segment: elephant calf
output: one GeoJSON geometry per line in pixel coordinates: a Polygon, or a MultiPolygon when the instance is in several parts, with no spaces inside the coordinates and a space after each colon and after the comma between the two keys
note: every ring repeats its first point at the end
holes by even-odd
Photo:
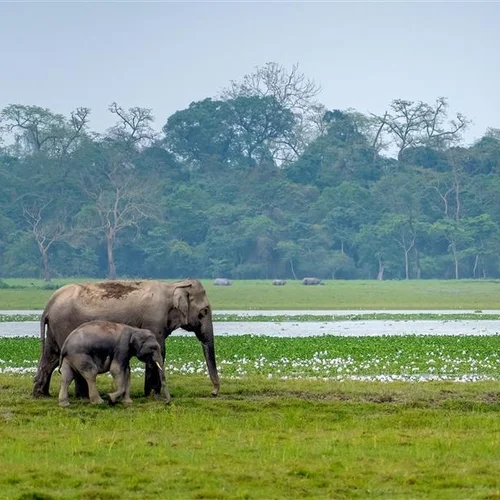
{"type": "Polygon", "coordinates": [[[88,385],[90,402],[94,404],[104,403],[97,390],[96,381],[97,374],[110,372],[116,384],[116,392],[108,394],[110,404],[114,404],[121,397],[124,404],[130,404],[130,359],[135,356],[149,365],[156,366],[159,371],[162,386],[161,392],[168,403],[170,398],[166,383],[160,346],[153,333],[149,330],[136,328],[123,324],[106,321],[91,321],[81,325],[72,331],[63,344],[60,356],[59,369],[61,376],[61,383],[59,395],[59,405],[65,407],[69,405],[68,394],[68,387],[77,372],[84,377],[88,385]]]}

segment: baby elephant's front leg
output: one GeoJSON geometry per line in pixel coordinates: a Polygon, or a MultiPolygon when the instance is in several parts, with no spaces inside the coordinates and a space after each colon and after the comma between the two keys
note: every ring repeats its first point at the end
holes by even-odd
{"type": "Polygon", "coordinates": [[[121,398],[124,404],[130,404],[133,402],[130,398],[130,367],[128,363],[124,366],[115,361],[113,361],[110,367],[110,372],[113,377],[117,391],[108,394],[109,399],[111,404],[115,404],[118,399],[121,398]]]}

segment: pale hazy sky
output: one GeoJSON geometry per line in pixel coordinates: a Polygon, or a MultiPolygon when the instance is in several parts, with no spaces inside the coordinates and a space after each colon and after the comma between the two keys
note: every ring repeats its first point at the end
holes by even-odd
{"type": "Polygon", "coordinates": [[[467,136],[469,141],[479,138],[488,127],[500,128],[500,3],[494,2],[89,2],[0,2],[0,108],[11,103],[39,105],[64,114],[79,106],[92,107],[91,127],[100,133],[113,124],[113,118],[106,109],[113,100],[124,107],[139,106],[153,108],[158,131],[173,112],[187,107],[191,102],[214,96],[232,80],[238,80],[258,66],[272,60],[288,67],[297,62],[301,71],[321,85],[322,91],[318,98],[329,109],[353,108],[364,113],[383,113],[394,98],[431,102],[440,96],[448,97],[451,111],[460,111],[474,122],[467,136]]]}

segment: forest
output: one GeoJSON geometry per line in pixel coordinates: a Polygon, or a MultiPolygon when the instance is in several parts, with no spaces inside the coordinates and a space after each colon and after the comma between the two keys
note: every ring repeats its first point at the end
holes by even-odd
{"type": "Polygon", "coordinates": [[[91,109],[82,106],[66,116],[32,104],[11,104],[0,110],[0,276],[52,279],[59,277],[227,278],[238,279],[300,279],[309,275],[325,279],[435,279],[500,278],[500,129],[491,128],[472,145],[464,146],[463,134],[471,120],[460,114],[451,114],[446,96],[429,103],[395,98],[381,115],[359,113],[354,109],[327,109],[320,101],[321,88],[294,66],[288,69],[271,61],[230,84],[216,95],[195,102],[167,117],[154,117],[152,109],[109,104],[115,125],[102,134],[91,130],[91,109]],[[161,130],[153,128],[157,119],[161,130]]]}

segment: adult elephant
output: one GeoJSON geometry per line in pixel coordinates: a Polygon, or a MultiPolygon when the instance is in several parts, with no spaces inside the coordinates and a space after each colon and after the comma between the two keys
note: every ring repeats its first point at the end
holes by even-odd
{"type": "MultiPolygon", "coordinates": [[[[106,320],[151,330],[160,344],[163,358],[165,360],[165,341],[172,331],[178,328],[194,332],[201,343],[213,389],[212,395],[217,396],[219,389],[219,378],[216,365],[213,328],[211,307],[202,284],[197,280],[188,280],[172,283],[150,280],[141,281],[108,281],[84,284],[73,284],[64,286],[55,292],[49,300],[40,318],[41,356],[34,382],[33,393],[35,397],[48,396],[51,376],[59,362],[60,350],[65,340],[72,331],[83,323],[94,320],[106,320]]],[[[151,363],[147,363],[144,389],[147,396],[153,391],[160,395],[161,383],[157,367],[151,363]]],[[[84,379],[76,377],[75,384],[77,395],[86,395],[87,387],[84,379]]]]}

